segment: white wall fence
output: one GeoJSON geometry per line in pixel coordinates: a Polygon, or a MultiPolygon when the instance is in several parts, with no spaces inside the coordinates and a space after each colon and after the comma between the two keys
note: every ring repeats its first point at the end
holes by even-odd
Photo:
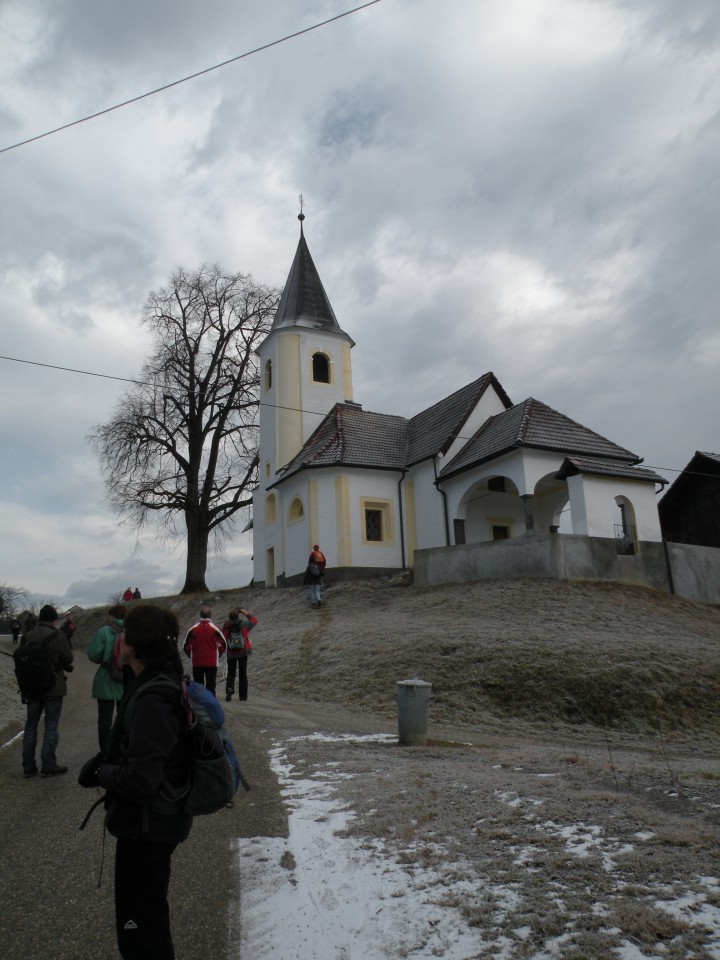
{"type": "Polygon", "coordinates": [[[567,580],[602,580],[645,585],[690,599],[720,605],[720,549],[680,544],[640,541],[636,555],[619,555],[614,539],[562,534],[536,534],[495,542],[487,542],[417,550],[414,555],[414,582],[421,585],[493,579],[534,577],[567,580]]]}

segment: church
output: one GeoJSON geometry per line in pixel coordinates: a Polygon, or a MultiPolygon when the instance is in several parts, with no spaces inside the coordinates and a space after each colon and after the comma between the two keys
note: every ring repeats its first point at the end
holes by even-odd
{"type": "Polygon", "coordinates": [[[662,542],[655,491],[667,481],[641,464],[643,459],[532,397],[514,404],[493,372],[486,372],[410,418],[365,410],[353,393],[351,350],[356,344],[339,324],[311,256],[304,234],[301,212],[299,243],[271,329],[258,349],[260,366],[259,479],[253,502],[254,583],[266,587],[302,582],[312,545],[319,544],[333,578],[386,574],[414,568],[416,551],[527,538],[542,533],[608,539],[618,554],[636,555],[644,544],[662,542]]]}

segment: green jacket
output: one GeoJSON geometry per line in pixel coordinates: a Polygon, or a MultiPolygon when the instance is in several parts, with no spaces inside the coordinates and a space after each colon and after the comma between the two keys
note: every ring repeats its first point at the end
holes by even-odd
{"type": "Polygon", "coordinates": [[[117,619],[97,631],[87,650],[87,655],[90,661],[101,665],[96,672],[93,680],[91,696],[97,699],[108,700],[121,700],[123,695],[123,684],[112,680],[107,670],[101,664],[112,655],[117,637],[123,628],[123,620],[117,619]]]}

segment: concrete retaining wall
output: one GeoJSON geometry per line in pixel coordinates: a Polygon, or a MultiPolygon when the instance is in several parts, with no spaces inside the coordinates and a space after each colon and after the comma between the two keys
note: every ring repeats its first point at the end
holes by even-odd
{"type": "Polygon", "coordinates": [[[555,534],[533,534],[508,540],[417,550],[414,556],[414,581],[419,585],[489,579],[537,577],[567,580],[580,579],[615,581],[641,584],[703,602],[720,603],[720,549],[643,541],[636,556],[617,555],[616,543],[614,539],[555,534]]]}

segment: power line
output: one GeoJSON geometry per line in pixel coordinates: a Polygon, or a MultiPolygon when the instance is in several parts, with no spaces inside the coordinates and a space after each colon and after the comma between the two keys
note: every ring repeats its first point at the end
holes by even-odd
{"type": "Polygon", "coordinates": [[[204,75],[300,36],[318,29],[331,23],[360,11],[382,1],[380,0],[368,0],[368,2],[318,23],[255,48],[242,54],[127,100],[77,120],[68,123],[22,141],[0,149],[0,153],[4,153],[109,113],[204,75]]]}
{"type": "MultiPolygon", "coordinates": [[[[0,360],[4,360],[67,372],[141,385],[152,386],[152,381],[146,381],[112,375],[104,374],[35,361],[0,355],[0,360]]],[[[329,411],[312,411],[307,409],[268,403],[264,401],[259,401],[259,406],[262,406],[320,417],[325,417],[329,411]]],[[[696,476],[716,478],[714,474],[708,474],[695,471],[686,471],[682,469],[666,467],[642,463],[643,468],[661,470],[668,472],[696,476]]],[[[457,434],[455,439],[468,441],[473,438],[457,434]]]]}

